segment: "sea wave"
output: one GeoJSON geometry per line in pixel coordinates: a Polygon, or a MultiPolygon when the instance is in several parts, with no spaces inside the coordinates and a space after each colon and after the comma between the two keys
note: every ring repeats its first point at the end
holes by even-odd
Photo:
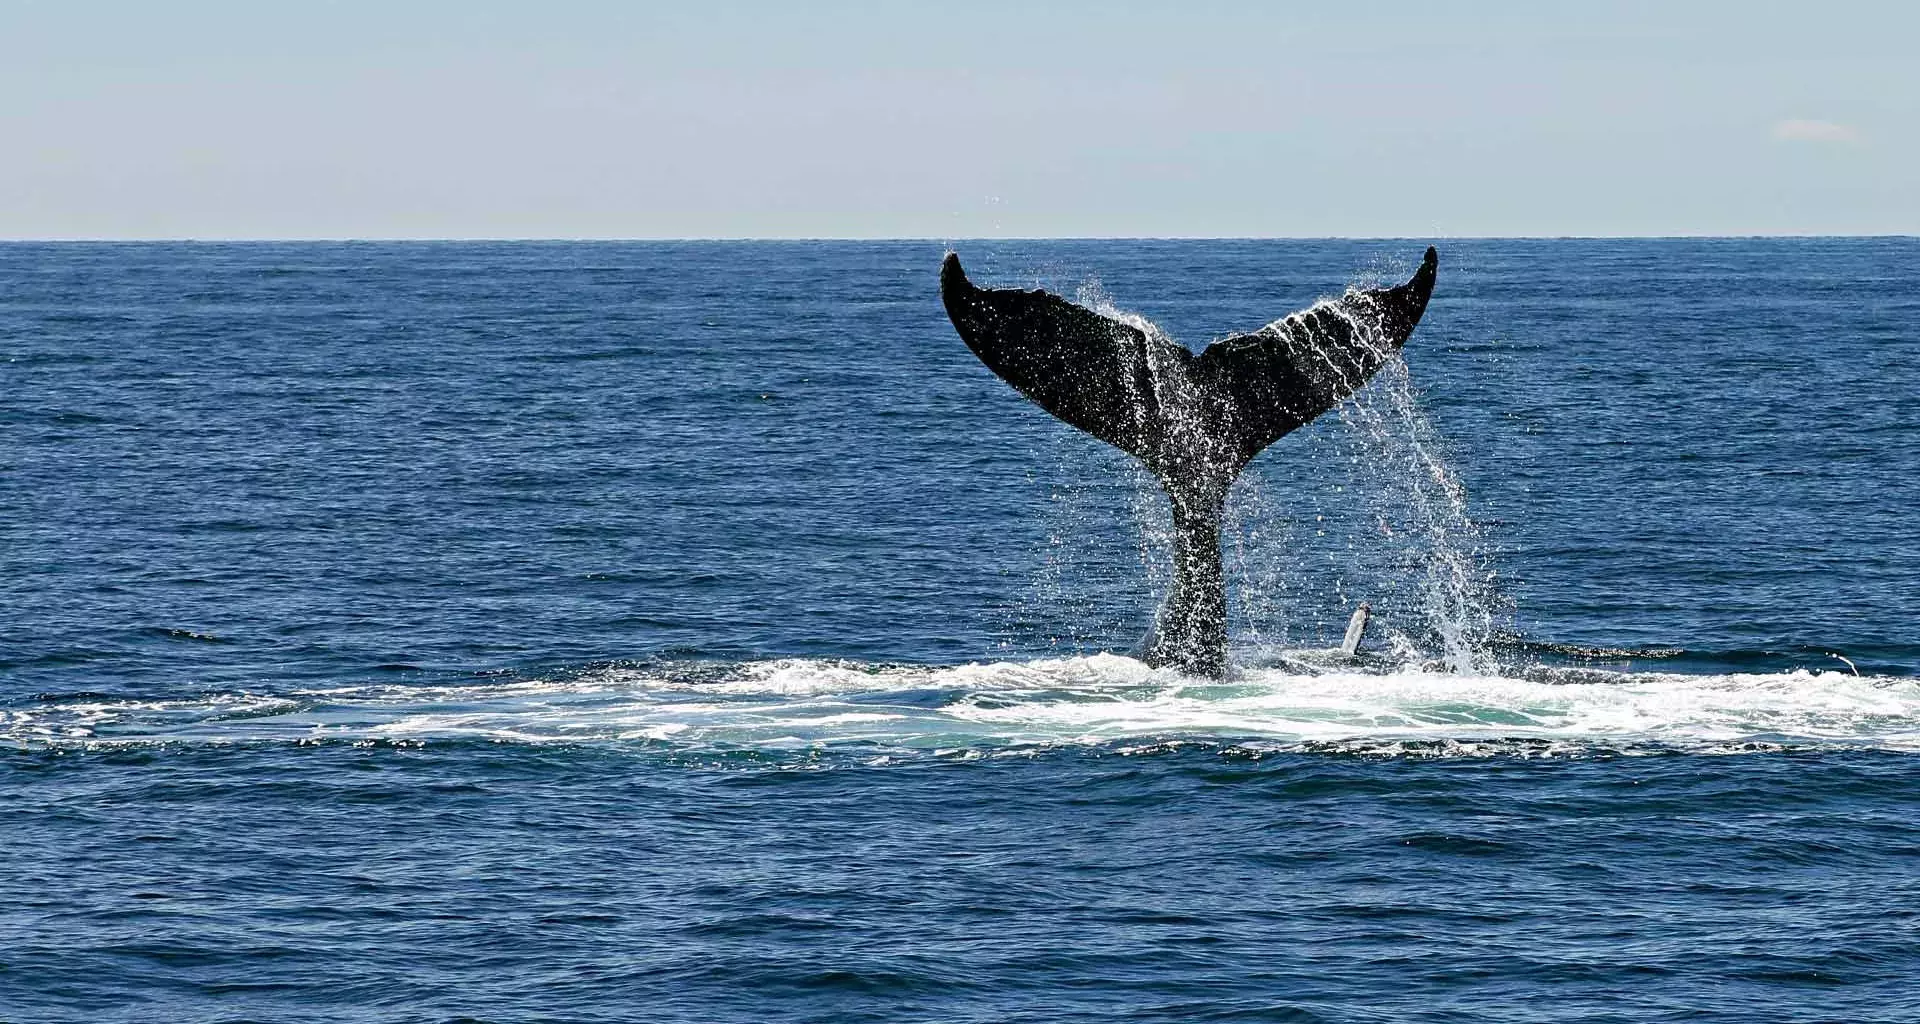
{"type": "Polygon", "coordinates": [[[1719,675],[1540,668],[1495,675],[1463,675],[1422,668],[1316,668],[1291,659],[1278,666],[1242,668],[1226,681],[1198,680],[1112,654],[1035,661],[922,666],[807,659],[599,666],[534,678],[419,685],[388,683],[274,693],[224,692],[164,700],[48,694],[0,706],[0,740],[18,748],[148,744],[491,741],[503,743],[596,743],[690,751],[1000,752],[1060,746],[1097,746],[1125,752],[1168,743],[1212,743],[1239,750],[1430,756],[1520,756],[1669,751],[1710,752],[1839,746],[1920,752],[1920,679],[1810,670],[1719,675]]]}

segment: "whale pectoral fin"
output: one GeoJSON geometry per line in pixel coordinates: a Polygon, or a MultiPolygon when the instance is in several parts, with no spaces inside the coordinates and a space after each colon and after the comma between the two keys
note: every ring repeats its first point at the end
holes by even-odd
{"type": "Polygon", "coordinates": [[[991,370],[1032,401],[1069,424],[1135,455],[1146,459],[1159,424],[1158,398],[1150,377],[1152,361],[1192,360],[1192,354],[1131,326],[1040,290],[981,289],[967,279],[955,254],[948,254],[941,270],[941,294],[947,313],[964,342],[991,370]]]}
{"type": "Polygon", "coordinates": [[[1392,288],[1349,291],[1341,297],[1290,315],[1253,333],[1230,336],[1209,346],[1197,359],[1196,374],[1210,390],[1226,398],[1233,446],[1243,464],[1273,442],[1329,410],[1363,386],[1409,338],[1427,306],[1437,275],[1437,252],[1430,246],[1417,273],[1408,281],[1392,288]]]}

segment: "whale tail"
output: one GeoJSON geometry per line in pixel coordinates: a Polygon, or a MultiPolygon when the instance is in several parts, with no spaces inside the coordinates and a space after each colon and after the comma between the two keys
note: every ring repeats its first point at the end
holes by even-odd
{"type": "Polygon", "coordinates": [[[1356,289],[1250,332],[1217,340],[1198,355],[1160,335],[1038,290],[982,289],[969,282],[956,254],[948,253],[941,269],[942,303],[965,344],[995,373],[1052,415],[1138,458],[1158,478],[1172,505],[1175,530],[1175,583],[1145,644],[1147,661],[1217,678],[1225,672],[1225,601],[1218,529],[1227,491],[1241,470],[1268,445],[1329,410],[1364,385],[1407,341],[1425,310],[1437,276],[1437,253],[1430,246],[1412,279],[1393,288],[1356,289]]]}

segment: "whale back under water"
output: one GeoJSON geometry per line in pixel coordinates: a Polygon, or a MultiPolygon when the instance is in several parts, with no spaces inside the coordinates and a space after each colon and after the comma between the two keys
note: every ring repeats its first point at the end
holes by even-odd
{"type": "Polygon", "coordinates": [[[1221,338],[1197,355],[1158,332],[1080,306],[1044,290],[982,289],[969,282],[955,253],[948,253],[941,270],[941,294],[947,313],[964,342],[990,369],[1031,400],[1064,421],[1136,457],[1154,474],[1169,497],[1174,522],[1174,582],[1141,652],[1146,661],[1216,678],[1226,671],[1226,601],[1218,533],[1226,496],[1237,474],[1268,445],[1333,408],[1358,389],[1405,344],[1425,311],[1437,274],[1437,252],[1430,246],[1413,278],[1393,288],[1356,289],[1250,332],[1221,338]]]}

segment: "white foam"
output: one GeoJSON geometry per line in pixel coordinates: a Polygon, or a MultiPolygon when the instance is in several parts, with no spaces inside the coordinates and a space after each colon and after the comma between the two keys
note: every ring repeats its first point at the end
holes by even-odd
{"type": "Polygon", "coordinates": [[[1551,683],[1499,677],[1465,677],[1414,671],[1382,675],[1348,674],[1302,675],[1271,671],[1251,673],[1227,685],[1187,684],[1102,700],[1038,700],[982,706],[963,698],[948,713],[1012,732],[1048,734],[1085,741],[1156,735],[1200,737],[1255,737],[1300,741],[1549,739],[1614,743],[1719,744],[1762,737],[1804,741],[1853,742],[1920,750],[1920,683],[1833,673],[1701,676],[1669,674],[1622,675],[1614,682],[1551,683]]]}
{"type": "Polygon", "coordinates": [[[170,701],[46,700],[0,710],[0,739],[28,747],[148,742],[431,741],[483,738],[508,743],[631,742],[691,749],[788,749],[859,745],[930,751],[987,751],[1036,745],[1109,744],[1127,751],[1166,741],[1257,743],[1267,747],[1454,754],[1635,749],[1738,750],[1794,745],[1853,745],[1920,752],[1920,680],[1823,672],[1717,675],[1662,673],[1583,674],[1578,682],[1422,671],[1304,673],[1282,668],[1246,669],[1225,683],[1190,679],[1122,656],[1087,657],[929,667],[788,659],[732,665],[609,669],[567,678],[443,686],[372,685],[271,695],[232,693],[170,701]]]}

